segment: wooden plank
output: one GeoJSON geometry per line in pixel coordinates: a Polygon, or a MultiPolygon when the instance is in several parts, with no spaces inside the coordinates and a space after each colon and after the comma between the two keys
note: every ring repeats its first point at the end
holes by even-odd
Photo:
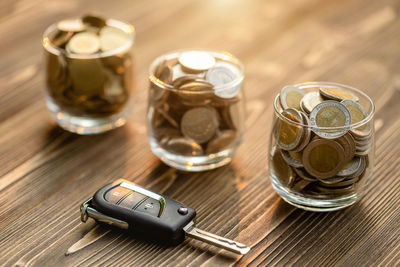
{"type": "Polygon", "coordinates": [[[0,42],[2,57],[0,66],[0,203],[0,265],[68,266],[73,265],[165,265],[169,266],[200,265],[212,266],[249,265],[394,265],[400,261],[399,206],[400,111],[399,40],[400,22],[398,15],[400,3],[394,0],[372,1],[351,0],[347,1],[288,0],[260,1],[151,1],[77,1],[59,2],[20,0],[0,3],[0,34],[7,37],[0,42]],[[376,167],[365,197],[358,204],[339,212],[319,214],[298,210],[282,201],[271,187],[268,176],[267,161],[273,97],[283,85],[312,80],[325,80],[347,83],[366,91],[376,102],[376,167]],[[147,90],[147,67],[154,58],[164,52],[187,47],[200,47],[231,52],[243,60],[246,67],[247,129],[244,141],[231,164],[214,171],[203,173],[185,173],[168,168],[152,155],[148,146],[145,125],[147,90]],[[103,135],[93,136],[79,136],[62,131],[50,122],[43,99],[44,71],[42,66],[40,36],[46,26],[57,20],[91,11],[93,7],[103,14],[133,22],[137,29],[136,57],[137,79],[133,114],[125,127],[103,135]],[[247,256],[240,257],[194,240],[188,240],[176,247],[167,248],[137,240],[118,231],[110,231],[91,222],[83,225],[79,220],[79,205],[103,184],[121,176],[183,202],[198,210],[197,224],[201,228],[249,244],[253,247],[247,256]],[[81,240],[80,249],[69,255],[64,255],[71,246],[81,240]]]}

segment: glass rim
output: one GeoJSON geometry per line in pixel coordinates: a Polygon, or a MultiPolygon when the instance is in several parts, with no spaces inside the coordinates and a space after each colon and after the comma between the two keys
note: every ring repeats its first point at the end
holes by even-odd
{"type": "Polygon", "coordinates": [[[295,122],[286,117],[282,115],[278,107],[277,102],[278,104],[280,94],[278,93],[275,97],[273,102],[273,106],[275,115],[279,117],[282,120],[288,123],[302,127],[317,130],[335,130],[352,129],[357,128],[366,124],[370,122],[374,115],[375,111],[375,106],[371,98],[367,94],[356,88],[348,85],[332,82],[322,82],[317,81],[313,82],[306,82],[293,85],[300,88],[300,89],[305,88],[311,88],[320,86],[321,87],[333,87],[335,88],[340,87],[349,89],[356,92],[361,95],[370,103],[371,109],[366,117],[362,120],[356,123],[344,126],[327,127],[323,127],[308,125],[302,124],[304,123],[295,122]]]}
{"type": "Polygon", "coordinates": [[[149,74],[149,79],[151,83],[153,83],[160,88],[165,90],[185,92],[194,92],[190,90],[183,90],[166,83],[162,81],[155,77],[154,72],[155,68],[162,59],[169,56],[178,58],[179,54],[184,52],[197,51],[205,52],[210,54],[217,58],[220,58],[227,61],[231,60],[239,70],[240,76],[234,80],[221,86],[214,87],[210,89],[206,90],[195,91],[199,93],[213,92],[216,90],[222,92],[231,88],[239,85],[243,82],[244,78],[244,66],[242,62],[236,57],[230,53],[225,51],[216,51],[204,49],[196,48],[194,49],[183,49],[171,51],[163,54],[154,59],[150,65],[148,72],[149,74]]]}
{"type": "MultiPolygon", "coordinates": [[[[54,45],[49,39],[49,34],[53,32],[57,27],[57,22],[54,23],[47,27],[43,34],[42,39],[42,45],[45,50],[57,56],[61,55],[65,55],[69,58],[84,59],[91,59],[102,58],[115,55],[121,53],[125,52],[130,49],[133,45],[135,40],[135,35],[136,31],[134,26],[131,24],[120,20],[112,19],[106,19],[107,26],[115,27],[123,31],[129,35],[129,41],[125,44],[117,48],[108,51],[102,52],[97,52],[93,54],[86,55],[82,54],[76,54],[68,52],[66,49],[60,48],[54,45]]],[[[78,17],[74,19],[79,19],[78,17]]]]}

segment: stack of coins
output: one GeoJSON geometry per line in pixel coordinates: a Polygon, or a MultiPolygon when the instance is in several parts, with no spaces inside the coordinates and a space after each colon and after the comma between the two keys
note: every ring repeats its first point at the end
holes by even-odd
{"type": "Polygon", "coordinates": [[[121,28],[98,16],[87,15],[79,19],[64,20],[57,23],[56,29],[49,34],[45,48],[51,46],[57,50],[46,49],[48,93],[54,103],[61,109],[78,116],[84,116],[99,117],[111,115],[120,111],[128,100],[133,86],[133,61],[130,51],[133,42],[132,31],[129,27],[121,28]]]}
{"type": "Polygon", "coordinates": [[[293,86],[288,86],[283,88],[278,97],[280,106],[280,115],[274,126],[274,144],[271,152],[272,162],[271,169],[283,185],[294,191],[305,194],[317,194],[321,197],[332,197],[354,193],[358,184],[362,184],[369,163],[368,156],[372,146],[372,130],[370,122],[361,122],[369,116],[355,94],[350,91],[337,87],[321,87],[309,92],[304,91],[300,88],[293,86]]]}
{"type": "Polygon", "coordinates": [[[155,80],[151,80],[149,100],[149,108],[150,136],[155,139],[159,146],[171,153],[184,156],[202,156],[217,153],[228,149],[240,142],[242,126],[242,107],[240,90],[242,74],[239,68],[231,62],[222,60],[211,53],[202,51],[189,51],[176,54],[171,57],[161,59],[155,67],[154,72],[155,80]]]}

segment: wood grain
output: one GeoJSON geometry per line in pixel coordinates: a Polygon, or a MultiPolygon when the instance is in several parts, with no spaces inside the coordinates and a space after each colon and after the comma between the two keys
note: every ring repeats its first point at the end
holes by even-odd
{"type": "Polygon", "coordinates": [[[2,0],[0,6],[0,133],[0,266],[81,266],[96,265],[119,266],[186,266],[277,265],[316,266],[400,266],[400,96],[400,18],[400,2],[395,0],[326,0],[281,0],[190,1],[178,0],[130,1],[89,1],[2,0]],[[271,187],[266,167],[273,97],[284,85],[317,80],[332,81],[350,84],[363,90],[373,98],[376,104],[376,156],[374,174],[365,196],[355,205],[339,212],[327,213],[310,213],[295,208],[283,202],[271,187]],[[245,89],[247,101],[247,111],[245,140],[230,165],[205,173],[186,173],[174,170],[161,163],[151,152],[146,138],[145,117],[147,94],[147,69],[153,58],[167,51],[190,47],[230,51],[242,60],[246,67],[245,89]],[[64,18],[79,16],[91,11],[132,22],[137,29],[136,60],[138,65],[134,109],[127,126],[99,136],[78,136],[61,130],[50,119],[44,103],[44,71],[42,63],[41,34],[49,24],[64,18]],[[120,232],[97,226],[93,221],[82,225],[79,219],[79,205],[101,186],[121,176],[176,199],[196,209],[198,213],[197,224],[200,228],[251,245],[252,249],[247,255],[240,257],[194,240],[188,240],[176,247],[167,248],[137,240],[120,232]],[[79,246],[75,253],[65,254],[77,241],[79,246]]]}

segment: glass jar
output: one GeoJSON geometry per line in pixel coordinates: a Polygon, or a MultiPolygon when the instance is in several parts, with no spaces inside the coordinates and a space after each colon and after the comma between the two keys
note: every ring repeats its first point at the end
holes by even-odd
{"type": "Polygon", "coordinates": [[[148,136],[153,153],[168,165],[181,170],[192,171],[203,171],[213,169],[229,163],[242,139],[244,128],[244,98],[242,86],[243,78],[243,67],[240,61],[229,53],[224,53],[199,50],[187,50],[165,54],[154,60],[150,67],[149,74],[150,86],[149,91],[147,115],[148,136]]]}
{"type": "Polygon", "coordinates": [[[273,127],[270,136],[269,170],[271,183],[276,192],[287,202],[302,209],[313,211],[331,211],[341,209],[353,204],[362,196],[366,189],[374,166],[374,104],[370,97],[358,89],[345,85],[328,82],[308,82],[284,87],[274,100],[273,127]]]}
{"type": "Polygon", "coordinates": [[[120,126],[124,125],[131,109],[134,73],[134,62],[132,48],[134,43],[135,31],[132,25],[116,20],[87,15],[79,19],[73,19],[60,21],[48,27],[44,34],[42,42],[44,49],[44,57],[46,73],[46,104],[51,114],[59,125],[66,130],[80,134],[92,134],[101,133],[120,126]]]}

